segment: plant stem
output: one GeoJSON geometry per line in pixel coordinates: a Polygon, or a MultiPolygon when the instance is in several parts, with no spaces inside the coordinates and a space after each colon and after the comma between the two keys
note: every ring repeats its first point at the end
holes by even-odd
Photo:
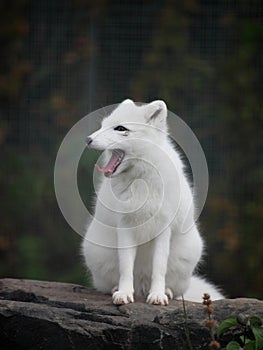
{"type": "Polygon", "coordinates": [[[187,315],[185,305],[185,301],[183,295],[182,296],[183,307],[184,319],[184,325],[186,338],[187,344],[189,348],[189,350],[193,350],[193,348],[191,342],[189,330],[187,324],[187,315]]]}
{"type": "Polygon", "coordinates": [[[244,339],[243,346],[245,346],[246,342],[247,331],[247,327],[245,324],[244,329],[244,339]]]}

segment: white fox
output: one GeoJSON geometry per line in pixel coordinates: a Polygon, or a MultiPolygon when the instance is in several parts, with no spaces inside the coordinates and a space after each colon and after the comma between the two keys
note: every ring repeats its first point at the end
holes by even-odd
{"type": "Polygon", "coordinates": [[[138,106],[131,100],[125,100],[103,121],[100,129],[87,137],[87,146],[104,152],[104,168],[96,164],[95,168],[105,175],[98,191],[94,217],[88,227],[82,246],[82,250],[86,264],[92,275],[94,287],[99,291],[112,294],[113,304],[125,304],[134,302],[134,296],[145,296],[148,303],[153,304],[167,305],[169,298],[179,298],[183,295],[186,300],[201,301],[203,293],[209,293],[214,300],[224,298],[216,287],[193,273],[202,255],[203,243],[194,219],[194,207],[192,191],[184,173],[183,164],[167,135],[167,108],[163,101],[158,100],[148,104],[138,106]]]}

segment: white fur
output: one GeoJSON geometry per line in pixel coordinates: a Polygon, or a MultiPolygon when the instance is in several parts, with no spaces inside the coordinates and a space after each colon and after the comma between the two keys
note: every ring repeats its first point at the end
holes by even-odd
{"type": "Polygon", "coordinates": [[[187,300],[201,301],[203,293],[209,293],[213,299],[224,298],[214,286],[199,277],[193,276],[193,272],[202,255],[203,243],[194,219],[194,209],[192,192],[184,173],[182,161],[168,138],[166,121],[167,113],[166,104],[162,101],[155,101],[147,105],[137,106],[130,100],[125,100],[110,116],[103,120],[101,128],[90,136],[93,142],[88,146],[100,150],[107,150],[105,160],[109,157],[110,151],[117,148],[125,151],[125,158],[114,174],[109,178],[104,177],[99,189],[94,218],[88,227],[82,246],[82,250],[86,264],[92,275],[94,288],[107,294],[113,290],[113,304],[125,304],[134,301],[134,295],[144,295],[148,303],[167,305],[169,296],[177,298],[183,295],[187,300]],[[126,133],[113,129],[120,124],[130,130],[126,133]]]}

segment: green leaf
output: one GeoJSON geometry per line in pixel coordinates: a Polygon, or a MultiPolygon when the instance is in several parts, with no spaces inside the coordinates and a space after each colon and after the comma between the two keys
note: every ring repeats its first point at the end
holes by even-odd
{"type": "Polygon", "coordinates": [[[230,328],[238,325],[238,321],[237,321],[236,317],[232,316],[230,316],[220,324],[216,331],[217,337],[220,337],[222,333],[223,333],[230,328]]]}
{"type": "Polygon", "coordinates": [[[262,321],[259,317],[255,316],[251,317],[250,318],[250,322],[251,326],[260,325],[262,325],[262,321]]]}
{"type": "Polygon", "coordinates": [[[252,340],[248,341],[244,347],[244,350],[255,350],[255,341],[250,341],[252,340]]]}
{"type": "Polygon", "coordinates": [[[240,345],[239,343],[235,341],[232,341],[227,345],[226,350],[240,350],[240,345]]]}
{"type": "Polygon", "coordinates": [[[255,349],[258,350],[262,350],[263,348],[263,328],[261,327],[256,327],[252,326],[251,328],[253,333],[255,337],[255,341],[256,345],[255,349]]]}

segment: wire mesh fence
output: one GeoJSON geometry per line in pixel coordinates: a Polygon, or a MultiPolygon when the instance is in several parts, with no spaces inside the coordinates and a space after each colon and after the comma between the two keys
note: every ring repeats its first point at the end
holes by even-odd
{"type": "MultiPolygon", "coordinates": [[[[2,163],[0,174],[1,201],[0,274],[5,276],[54,279],[86,283],[79,255],[79,237],[67,227],[57,207],[53,190],[53,169],[57,150],[65,134],[81,117],[94,110],[130,97],[136,101],[148,102],[156,98],[166,100],[169,109],[185,120],[197,135],[205,151],[210,173],[210,189],[205,211],[201,218],[204,235],[208,243],[208,256],[203,270],[216,281],[222,284],[230,295],[244,294],[255,296],[263,296],[260,272],[262,261],[262,239],[261,234],[262,212],[262,104],[262,3],[258,1],[218,1],[214,0],[172,1],[122,1],[100,0],[96,2],[81,0],[71,1],[47,0],[33,1],[26,0],[13,2],[1,1],[1,25],[0,33],[2,45],[0,76],[0,151],[2,163]]],[[[84,155],[79,170],[80,181],[86,202],[90,204],[93,193],[91,155],[84,155]]]]}

